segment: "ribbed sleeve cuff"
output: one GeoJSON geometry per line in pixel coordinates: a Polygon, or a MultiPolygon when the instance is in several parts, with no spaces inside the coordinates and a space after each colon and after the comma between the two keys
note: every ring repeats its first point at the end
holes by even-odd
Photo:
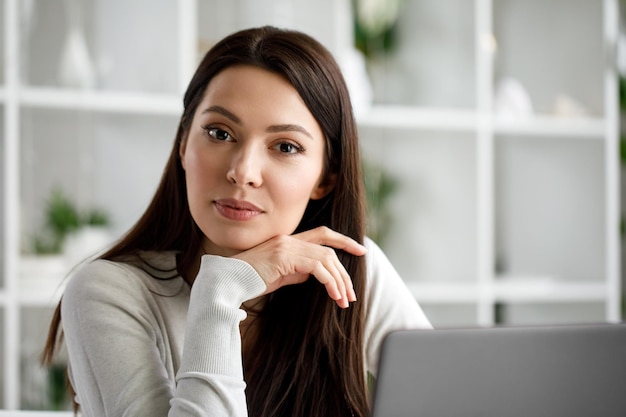
{"type": "Polygon", "coordinates": [[[247,315],[240,307],[243,302],[261,295],[266,289],[265,283],[249,264],[240,260],[210,255],[205,255],[202,259],[199,273],[192,287],[187,323],[183,358],[179,374],[190,373],[217,374],[243,378],[241,358],[241,341],[239,324],[247,315]]]}

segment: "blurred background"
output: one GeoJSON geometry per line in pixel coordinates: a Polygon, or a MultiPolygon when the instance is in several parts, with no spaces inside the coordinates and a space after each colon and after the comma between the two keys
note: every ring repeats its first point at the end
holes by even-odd
{"type": "Polygon", "coordinates": [[[115,240],[137,220],[151,198],[172,145],[182,106],[182,94],[200,58],[218,40],[237,29],[268,24],[298,29],[315,37],[331,50],[342,67],[351,92],[360,132],[369,210],[368,234],[380,244],[436,327],[450,327],[622,321],[622,160],[620,122],[626,101],[620,82],[626,74],[625,42],[619,0],[0,0],[0,219],[0,408],[67,409],[62,359],[54,370],[42,370],[37,363],[51,314],[62,291],[64,278],[73,265],[115,240]]]}

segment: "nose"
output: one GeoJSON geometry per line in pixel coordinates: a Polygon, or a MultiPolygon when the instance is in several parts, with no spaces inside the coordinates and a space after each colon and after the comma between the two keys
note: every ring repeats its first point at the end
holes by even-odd
{"type": "Polygon", "coordinates": [[[234,150],[231,156],[230,165],[227,174],[228,181],[235,185],[244,186],[259,187],[262,183],[262,157],[260,152],[251,145],[243,145],[234,150]]]}

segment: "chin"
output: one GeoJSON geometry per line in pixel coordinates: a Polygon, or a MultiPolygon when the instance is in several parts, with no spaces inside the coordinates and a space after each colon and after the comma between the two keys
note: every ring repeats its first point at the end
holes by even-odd
{"type": "Polygon", "coordinates": [[[228,256],[248,250],[260,244],[269,239],[254,239],[238,237],[239,238],[225,238],[223,235],[214,239],[209,238],[209,247],[205,248],[210,252],[217,255],[228,256]]]}

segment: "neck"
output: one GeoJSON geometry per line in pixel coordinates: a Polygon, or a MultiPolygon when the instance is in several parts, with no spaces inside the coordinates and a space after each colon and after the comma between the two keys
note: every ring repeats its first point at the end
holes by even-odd
{"type": "Polygon", "coordinates": [[[203,254],[207,254],[225,257],[231,257],[238,254],[242,252],[242,250],[238,250],[236,249],[218,246],[209,240],[205,238],[203,241],[201,246],[203,251],[203,254]]]}
{"type": "Polygon", "coordinates": [[[201,247],[197,252],[192,258],[192,260],[185,265],[181,265],[181,260],[182,254],[177,255],[177,265],[179,265],[179,273],[187,283],[191,286],[195,280],[200,268],[201,258],[204,253],[201,247]]]}

